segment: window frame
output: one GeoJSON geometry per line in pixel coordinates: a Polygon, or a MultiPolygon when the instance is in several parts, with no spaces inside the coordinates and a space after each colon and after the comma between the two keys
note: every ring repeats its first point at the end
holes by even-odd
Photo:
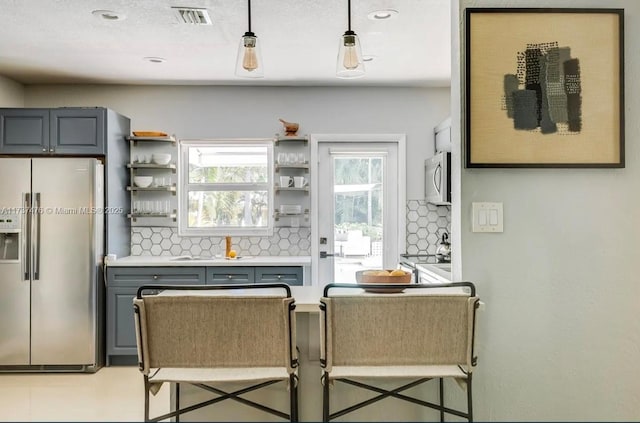
{"type": "Polygon", "coordinates": [[[272,138],[220,138],[218,139],[187,139],[179,141],[179,154],[180,158],[178,176],[178,236],[272,236],[275,224],[273,217],[274,211],[274,144],[272,138]],[[189,192],[206,190],[215,191],[226,191],[230,190],[249,191],[263,190],[265,187],[267,191],[268,205],[268,223],[266,227],[236,227],[188,228],[188,203],[189,192]],[[189,148],[196,147],[229,146],[238,146],[241,145],[248,147],[267,147],[267,183],[222,183],[200,184],[189,184],[189,148]],[[221,186],[227,189],[209,189],[212,188],[220,188],[221,186]]]}

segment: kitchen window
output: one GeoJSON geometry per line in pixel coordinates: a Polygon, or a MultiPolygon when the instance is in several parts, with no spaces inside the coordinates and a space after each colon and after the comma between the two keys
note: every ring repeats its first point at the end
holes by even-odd
{"type": "Polygon", "coordinates": [[[247,235],[265,236],[271,235],[273,230],[273,141],[269,139],[226,139],[224,140],[204,140],[182,141],[180,145],[181,168],[180,172],[179,235],[208,236],[247,235]]]}

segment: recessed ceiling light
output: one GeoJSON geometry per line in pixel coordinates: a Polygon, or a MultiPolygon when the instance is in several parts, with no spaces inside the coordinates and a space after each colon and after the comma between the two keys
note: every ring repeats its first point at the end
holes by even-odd
{"type": "Polygon", "coordinates": [[[95,10],[91,12],[96,18],[109,21],[117,21],[126,19],[126,15],[122,13],[117,12],[109,10],[95,10]]]}
{"type": "Polygon", "coordinates": [[[392,9],[384,9],[382,10],[378,10],[371,12],[367,15],[368,19],[373,20],[387,20],[395,17],[400,13],[396,10],[392,9]]]}
{"type": "Polygon", "coordinates": [[[162,63],[166,62],[166,59],[161,57],[145,57],[142,59],[151,63],[162,63]]]}

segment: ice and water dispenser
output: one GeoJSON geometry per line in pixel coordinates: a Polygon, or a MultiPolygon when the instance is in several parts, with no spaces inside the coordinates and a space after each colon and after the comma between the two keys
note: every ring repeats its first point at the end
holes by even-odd
{"type": "Polygon", "coordinates": [[[5,262],[14,262],[19,261],[20,257],[19,253],[20,251],[21,234],[20,217],[18,214],[0,214],[0,263],[5,262]]]}

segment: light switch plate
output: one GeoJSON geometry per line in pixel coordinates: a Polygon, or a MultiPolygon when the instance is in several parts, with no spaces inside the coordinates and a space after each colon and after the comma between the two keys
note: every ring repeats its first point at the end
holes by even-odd
{"type": "Polygon", "coordinates": [[[474,202],[472,205],[472,232],[492,232],[494,233],[503,232],[503,203],[493,202],[474,202]]]}

